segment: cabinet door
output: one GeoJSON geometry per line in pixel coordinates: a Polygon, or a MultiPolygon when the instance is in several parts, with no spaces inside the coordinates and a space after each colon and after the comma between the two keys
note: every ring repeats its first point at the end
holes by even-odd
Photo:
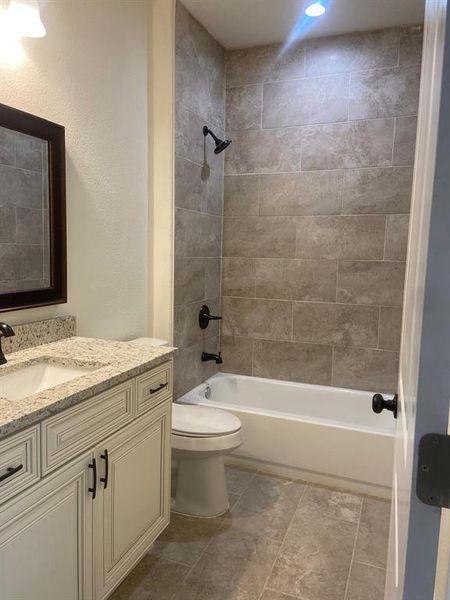
{"type": "Polygon", "coordinates": [[[118,433],[107,439],[96,451],[99,467],[99,476],[104,480],[100,485],[99,495],[94,504],[95,576],[96,600],[105,599],[148,549],[159,534],[169,522],[170,506],[170,416],[171,402],[166,402],[155,409],[144,415],[118,433]]]}
{"type": "Polygon", "coordinates": [[[0,508],[0,600],[88,600],[92,598],[92,497],[88,489],[92,484],[92,470],[88,468],[93,456],[92,452],[81,457],[69,465],[61,472],[49,478],[0,508]]]}

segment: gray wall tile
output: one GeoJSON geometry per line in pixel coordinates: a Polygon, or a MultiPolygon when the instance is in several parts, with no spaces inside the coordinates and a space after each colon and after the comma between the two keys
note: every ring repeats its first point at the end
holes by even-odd
{"type": "Polygon", "coordinates": [[[260,176],[256,175],[234,175],[234,176],[224,176],[224,216],[259,215],[260,176]]]}
{"type": "Polygon", "coordinates": [[[202,168],[200,165],[177,156],[175,170],[175,202],[177,207],[206,212],[206,182],[202,174],[202,168]]]}
{"type": "Polygon", "coordinates": [[[401,66],[412,65],[420,65],[422,56],[423,30],[423,26],[414,26],[412,27],[406,27],[401,29],[399,55],[399,63],[401,66]]]}
{"type": "Polygon", "coordinates": [[[175,244],[176,256],[181,257],[208,257],[220,256],[221,248],[221,233],[222,217],[181,209],[176,209],[175,234],[175,244]]]}
{"type": "Polygon", "coordinates": [[[341,194],[341,187],[344,173],[340,171],[321,171],[319,172],[306,172],[269,175],[261,175],[260,214],[285,216],[305,215],[340,214],[342,201],[341,194]]]}
{"type": "Polygon", "coordinates": [[[20,244],[32,244],[43,245],[43,213],[42,209],[16,208],[16,242],[20,244]]]}
{"type": "Polygon", "coordinates": [[[16,134],[10,130],[2,127],[0,127],[0,164],[4,165],[8,165],[15,166],[15,144],[16,134]]]}
{"type": "Polygon", "coordinates": [[[246,258],[223,258],[222,265],[222,295],[225,296],[251,297],[255,297],[255,260],[246,258]]]}
{"type": "Polygon", "coordinates": [[[230,373],[252,376],[253,339],[223,335],[221,337],[221,349],[223,357],[223,364],[222,371],[230,373]]]}
{"type": "Polygon", "coordinates": [[[412,167],[399,167],[389,168],[376,168],[348,170],[343,175],[342,196],[342,214],[359,214],[368,213],[372,214],[387,213],[409,213],[410,207],[413,171],[412,167]]]}
{"type": "Polygon", "coordinates": [[[386,223],[386,232],[385,255],[385,260],[406,260],[409,225],[409,215],[388,215],[386,223]]]}
{"type": "Polygon", "coordinates": [[[400,117],[396,119],[393,158],[393,165],[413,165],[414,163],[415,146],[416,140],[417,117],[412,116],[408,117],[400,117]]]}
{"type": "Polygon", "coordinates": [[[402,318],[402,308],[388,307],[380,307],[380,314],[379,337],[379,347],[383,349],[399,351],[400,347],[402,318]]]}
{"type": "Polygon", "coordinates": [[[296,222],[288,217],[251,217],[225,217],[223,233],[223,256],[248,257],[277,257],[282,258],[295,256],[296,222]]]}
{"type": "Polygon", "coordinates": [[[0,243],[16,243],[16,213],[14,207],[7,206],[5,207],[0,207],[0,243]]]}
{"type": "Polygon", "coordinates": [[[227,130],[236,130],[261,129],[262,109],[262,97],[263,91],[261,85],[247,85],[228,89],[226,96],[226,124],[227,130]]]}
{"type": "Polygon", "coordinates": [[[252,338],[264,338],[282,340],[289,340],[292,336],[292,313],[293,309],[292,302],[273,300],[241,298],[223,297],[222,302],[222,331],[224,335],[237,336],[252,338]]]}
{"type": "Polygon", "coordinates": [[[345,303],[370,304],[375,305],[398,306],[402,305],[405,272],[405,262],[359,261],[351,262],[340,262],[338,268],[337,301],[345,303]]]}
{"type": "Polygon", "coordinates": [[[329,346],[309,344],[303,344],[295,342],[281,342],[265,340],[255,340],[253,354],[253,375],[291,381],[327,385],[331,383],[332,350],[329,346]]]}
{"type": "Polygon", "coordinates": [[[380,215],[369,215],[365,216],[351,216],[347,217],[339,216],[298,217],[297,224],[296,258],[334,259],[365,259],[369,260],[382,259],[384,246],[385,232],[385,217],[380,215]]]}
{"type": "Polygon", "coordinates": [[[363,348],[343,347],[335,347],[334,351],[333,372],[332,382],[334,386],[363,390],[393,393],[397,390],[398,368],[398,353],[389,351],[363,348]]]}
{"type": "Polygon", "coordinates": [[[390,166],[392,157],[392,145],[394,126],[394,119],[378,119],[374,120],[334,124],[310,126],[305,127],[303,131],[302,152],[302,170],[316,170],[378,166],[390,166]]]}
{"type": "Polygon", "coordinates": [[[334,75],[330,76],[319,77],[272,83],[264,85],[263,107],[263,127],[271,128],[318,123],[324,123],[346,121],[348,117],[348,75],[334,75]]]}
{"type": "Polygon", "coordinates": [[[202,300],[205,296],[205,259],[199,258],[176,258],[174,265],[174,299],[175,305],[180,305],[202,300]]]}

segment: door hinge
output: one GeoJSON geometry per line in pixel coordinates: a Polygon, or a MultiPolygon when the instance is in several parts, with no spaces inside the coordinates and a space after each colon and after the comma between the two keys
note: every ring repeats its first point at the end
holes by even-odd
{"type": "Polygon", "coordinates": [[[419,445],[418,467],[416,491],[418,498],[424,503],[433,506],[444,508],[450,508],[450,435],[432,433],[424,435],[421,439],[419,445]]]}

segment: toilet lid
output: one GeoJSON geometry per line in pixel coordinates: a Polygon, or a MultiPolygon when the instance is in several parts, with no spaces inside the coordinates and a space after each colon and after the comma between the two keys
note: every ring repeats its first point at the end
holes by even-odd
{"type": "Polygon", "coordinates": [[[172,430],[175,434],[200,437],[211,436],[217,436],[230,434],[240,430],[241,423],[238,417],[224,410],[211,407],[187,404],[181,404],[173,403],[172,408],[172,430]]]}

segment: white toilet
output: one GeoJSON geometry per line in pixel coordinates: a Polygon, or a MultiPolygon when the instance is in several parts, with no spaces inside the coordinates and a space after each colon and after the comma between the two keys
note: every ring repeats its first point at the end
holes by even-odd
{"type": "MultiPolygon", "coordinates": [[[[172,406],[172,451],[178,467],[176,488],[172,507],[173,511],[181,514],[200,517],[212,517],[221,515],[228,510],[229,505],[223,456],[239,447],[242,442],[241,422],[238,417],[224,410],[190,404],[179,404],[175,402],[172,406]]],[[[131,342],[141,345],[168,346],[168,341],[153,338],[139,338],[131,342]]]]}
{"type": "Polygon", "coordinates": [[[225,454],[239,447],[242,443],[241,422],[238,417],[224,410],[196,405],[174,403],[172,414],[172,441],[173,457],[177,460],[178,468],[176,491],[172,510],[182,514],[203,517],[217,516],[226,512],[229,506],[223,458],[225,454]]]}

